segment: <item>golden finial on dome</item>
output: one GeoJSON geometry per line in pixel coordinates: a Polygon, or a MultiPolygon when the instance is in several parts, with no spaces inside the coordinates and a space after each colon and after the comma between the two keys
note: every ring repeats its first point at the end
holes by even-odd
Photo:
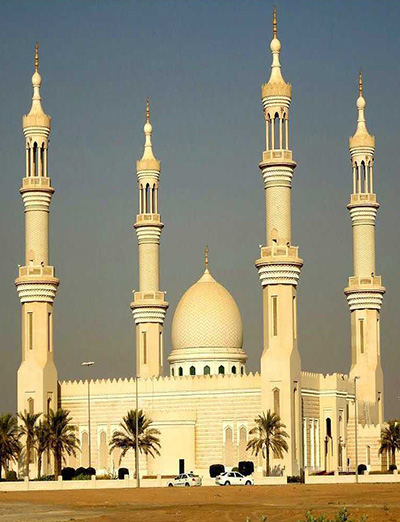
{"type": "Polygon", "coordinates": [[[37,41],[36,40],[35,47],[35,57],[34,61],[35,69],[36,73],[38,71],[39,63],[39,45],[37,41]]]}
{"type": "Polygon", "coordinates": [[[274,6],[273,9],[273,38],[277,38],[277,19],[276,10],[276,6],[274,6]]]}
{"type": "Polygon", "coordinates": [[[205,252],[205,266],[206,270],[208,270],[209,264],[209,249],[208,245],[206,245],[205,252]]]}
{"type": "Polygon", "coordinates": [[[146,100],[146,120],[148,124],[150,121],[150,112],[149,101],[149,97],[147,97],[146,100]]]}
{"type": "Polygon", "coordinates": [[[358,81],[359,87],[359,96],[363,96],[363,82],[362,71],[360,68],[359,75],[359,83],[358,81]]]}

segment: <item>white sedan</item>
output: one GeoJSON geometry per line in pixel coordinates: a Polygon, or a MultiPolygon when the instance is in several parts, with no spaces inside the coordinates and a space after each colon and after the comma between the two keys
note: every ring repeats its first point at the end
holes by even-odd
{"type": "Polygon", "coordinates": [[[220,475],[216,477],[216,484],[221,485],[229,486],[230,485],[245,485],[247,486],[254,485],[254,480],[251,476],[244,477],[241,473],[232,471],[230,472],[225,472],[220,475]]]}
{"type": "Polygon", "coordinates": [[[187,473],[181,474],[177,476],[170,480],[167,484],[168,487],[181,486],[187,487],[194,486],[201,486],[202,484],[202,480],[200,476],[193,474],[195,473],[189,472],[191,473],[187,473]]]}

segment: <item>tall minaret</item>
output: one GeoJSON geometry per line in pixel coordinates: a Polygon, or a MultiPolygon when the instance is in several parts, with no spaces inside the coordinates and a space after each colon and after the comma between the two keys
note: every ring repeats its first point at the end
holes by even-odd
{"type": "Polygon", "coordinates": [[[256,261],[263,292],[263,350],[261,360],[262,390],[262,402],[264,413],[269,409],[279,414],[290,436],[289,443],[289,451],[285,456],[283,462],[275,459],[273,465],[284,465],[288,474],[298,474],[301,464],[301,410],[300,406],[301,372],[301,363],[297,345],[297,322],[296,289],[303,261],[298,257],[298,247],[292,246],[291,229],[291,186],[293,174],[296,164],[292,158],[292,152],[289,148],[289,111],[291,100],[291,85],[286,83],[282,77],[280,61],[281,44],[277,36],[276,12],[274,7],[273,20],[273,38],[270,45],[273,57],[270,80],[262,86],[262,102],[266,126],[266,142],[260,167],[264,182],[266,205],[266,246],[261,248],[261,258],[256,261]]]}
{"type": "Polygon", "coordinates": [[[139,212],[134,226],[138,239],[139,291],[134,291],[134,299],[130,306],[136,326],[136,372],[138,376],[144,377],[160,376],[163,372],[163,325],[168,304],[165,300],[165,292],[159,290],[160,284],[159,253],[160,238],[163,225],[159,212],[158,197],[161,163],[154,157],[151,138],[153,129],[150,120],[149,100],[147,98],[146,109],[146,122],[144,126],[145,142],[143,157],[137,161],[137,175],[139,198],[139,212]]]}
{"type": "Polygon", "coordinates": [[[352,222],[353,236],[353,262],[354,276],[349,278],[349,285],[345,290],[351,314],[352,364],[350,374],[352,378],[359,377],[357,390],[360,403],[359,418],[369,422],[383,422],[383,378],[380,354],[380,311],[385,291],[381,281],[381,277],[376,275],[375,262],[375,219],[379,207],[373,185],[373,167],[375,147],[375,138],[368,133],[364,113],[366,102],[364,97],[362,76],[360,71],[359,80],[359,96],[357,100],[358,117],[356,133],[349,140],[349,148],[351,157],[353,176],[353,189],[348,206],[352,222]]]}
{"type": "Polygon", "coordinates": [[[35,71],[32,77],[33,93],[31,112],[23,117],[23,131],[25,138],[26,160],[26,171],[20,191],[23,200],[25,212],[25,265],[19,268],[19,275],[15,282],[22,307],[22,361],[18,371],[18,411],[46,412],[57,407],[57,373],[53,358],[53,306],[59,281],[55,276],[55,270],[49,261],[49,211],[51,199],[54,192],[48,172],[48,148],[51,125],[51,118],[43,112],[40,95],[41,77],[38,71],[39,61],[38,44],[35,46],[35,71]]]}

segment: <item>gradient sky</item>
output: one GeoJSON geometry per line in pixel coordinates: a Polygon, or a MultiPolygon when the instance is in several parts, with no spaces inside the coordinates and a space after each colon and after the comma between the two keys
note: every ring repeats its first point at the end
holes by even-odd
{"type": "MultiPolygon", "coordinates": [[[[133,225],[137,208],[135,160],[142,155],[146,97],[150,95],[155,153],[162,162],[160,205],[164,227],[161,249],[161,281],[170,305],[166,322],[166,356],[170,350],[170,330],[173,313],[181,294],[202,274],[204,244],[210,245],[210,265],[213,276],[230,290],[240,307],[244,325],[244,347],[249,356],[248,370],[258,370],[262,344],[262,313],[261,290],[254,262],[264,241],[264,189],[258,166],[265,141],[259,86],[269,78],[272,2],[265,0],[53,1],[13,1],[0,3],[1,94],[0,131],[1,176],[0,207],[0,293],[3,305],[0,310],[0,412],[16,409],[16,374],[20,359],[20,307],[13,281],[24,258],[24,214],[19,189],[25,165],[21,115],[29,111],[35,39],[39,39],[43,107],[53,117],[48,169],[56,190],[51,207],[51,260],[61,281],[55,305],[55,358],[60,380],[90,377],[122,377],[134,375],[134,330],[129,305],[137,280],[137,245],[133,225]],[[83,360],[94,360],[97,364],[89,370],[80,367],[83,360]]],[[[368,129],[376,136],[375,187],[380,205],[377,222],[377,270],[387,288],[382,311],[382,357],[385,380],[385,418],[400,416],[399,349],[400,243],[399,164],[400,3],[392,0],[281,1],[277,2],[284,79],[293,84],[290,142],[297,165],[293,185],[293,241],[305,262],[298,290],[299,346],[304,370],[326,372],[350,370],[350,319],[343,290],[352,271],[351,222],[346,209],[352,184],[347,138],[355,131],[358,69],[363,67],[368,129]]]]}

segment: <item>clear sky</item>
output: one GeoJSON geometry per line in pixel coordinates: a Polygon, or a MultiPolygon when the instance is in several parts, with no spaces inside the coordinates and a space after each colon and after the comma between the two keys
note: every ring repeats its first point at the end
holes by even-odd
{"type": "MultiPolygon", "coordinates": [[[[202,275],[204,244],[210,245],[210,267],[214,277],[231,291],[241,310],[244,326],[244,347],[249,356],[248,370],[258,370],[262,347],[261,290],[254,264],[265,236],[263,183],[258,167],[265,139],[259,86],[269,78],[272,1],[265,0],[53,1],[2,1],[0,5],[1,92],[0,131],[1,176],[0,207],[0,298],[0,411],[16,409],[16,373],[20,360],[20,307],[13,281],[24,258],[24,215],[19,189],[25,165],[21,115],[29,111],[35,39],[39,39],[43,107],[53,117],[48,169],[56,190],[51,207],[51,259],[61,280],[55,306],[55,357],[60,379],[91,377],[121,377],[134,375],[134,330],[129,305],[137,280],[137,245],[133,225],[137,208],[135,160],[142,155],[146,97],[150,95],[155,153],[162,162],[160,205],[164,227],[161,249],[161,281],[170,305],[166,322],[166,356],[170,350],[170,325],[179,296],[202,275]],[[97,361],[93,369],[80,368],[83,360],[97,361]]],[[[352,271],[351,223],[346,208],[352,186],[347,137],[355,131],[358,70],[363,67],[368,129],[376,136],[375,187],[380,205],[377,222],[377,270],[387,288],[382,313],[382,356],[386,387],[386,418],[400,415],[399,299],[400,295],[399,260],[399,160],[400,2],[357,0],[315,1],[284,0],[277,2],[284,78],[293,85],[290,138],[294,158],[298,163],[293,182],[293,241],[305,262],[298,290],[299,342],[303,370],[347,373],[350,363],[349,313],[343,290],[352,271]]]]}

